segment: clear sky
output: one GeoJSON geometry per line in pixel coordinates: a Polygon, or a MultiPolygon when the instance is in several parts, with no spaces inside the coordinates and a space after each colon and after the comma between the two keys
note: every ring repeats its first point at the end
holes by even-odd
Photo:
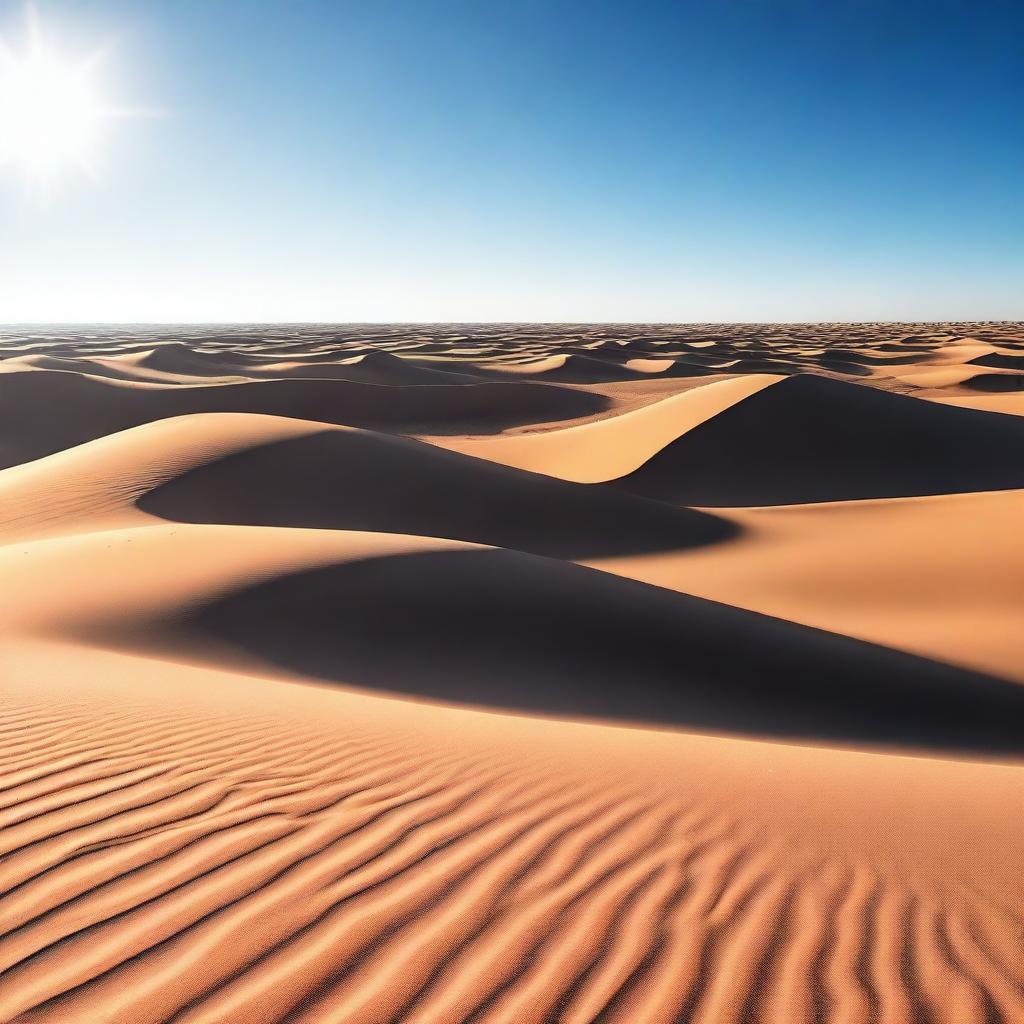
{"type": "MultiPolygon", "coordinates": [[[[47,45],[69,62],[103,49],[94,77],[104,101],[135,114],[101,122],[88,174],[70,161],[44,182],[32,180],[16,157],[0,164],[0,321],[399,321],[418,320],[675,321],[1024,319],[1024,3],[892,0],[637,2],[362,0],[41,0],[36,5],[47,45]]],[[[16,54],[25,41],[25,3],[0,0],[0,39],[16,54]]]]}

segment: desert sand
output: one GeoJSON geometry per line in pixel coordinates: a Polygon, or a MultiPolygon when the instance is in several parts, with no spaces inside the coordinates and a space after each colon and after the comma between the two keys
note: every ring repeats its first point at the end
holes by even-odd
{"type": "Polygon", "coordinates": [[[1024,324],[862,325],[382,325],[3,329],[0,346],[0,1020],[54,1024],[266,1022],[660,1024],[1013,1024],[1024,1020],[1024,324]]]}

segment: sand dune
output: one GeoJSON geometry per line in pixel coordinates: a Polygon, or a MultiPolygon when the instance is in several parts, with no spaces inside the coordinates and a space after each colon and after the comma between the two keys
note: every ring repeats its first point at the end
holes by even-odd
{"type": "Polygon", "coordinates": [[[993,351],[983,355],[977,356],[970,361],[973,365],[1020,371],[1024,370],[1024,354],[1008,351],[993,351]]]}
{"type": "Polygon", "coordinates": [[[153,650],[162,655],[216,657],[227,649],[247,663],[281,667],[287,674],[457,703],[745,734],[956,752],[1019,753],[1024,688],[919,658],[552,559],[404,536],[316,530],[163,526],[114,530],[37,542],[28,558],[17,548],[0,557],[13,596],[4,601],[5,620],[23,630],[153,650]],[[63,585],[68,576],[94,578],[89,603],[63,585]]]}
{"type": "Polygon", "coordinates": [[[684,548],[725,539],[737,532],[732,524],[710,514],[641,499],[608,487],[590,488],[510,468],[438,448],[415,440],[276,417],[236,414],[207,414],[174,418],[129,430],[12,470],[0,477],[0,538],[134,525],[140,511],[162,519],[186,522],[344,530],[370,530],[467,540],[565,558],[580,558],[684,548]]]}
{"type": "Polygon", "coordinates": [[[245,414],[200,414],[158,421],[101,438],[36,461],[11,468],[0,474],[0,541],[89,532],[140,523],[145,518],[136,507],[136,500],[166,482],[192,469],[250,448],[312,434],[324,426],[301,420],[245,414]]]}
{"type": "Polygon", "coordinates": [[[603,488],[588,488],[445,451],[416,441],[345,429],[324,431],[236,454],[168,481],[139,500],[139,508],[163,518],[182,521],[331,529],[369,529],[472,541],[565,558],[577,558],[682,548],[722,540],[736,533],[732,525],[705,512],[670,507],[603,488]],[[267,480],[275,484],[268,494],[267,480]]]}
{"type": "Polygon", "coordinates": [[[978,373],[973,375],[968,379],[961,382],[963,386],[971,390],[989,393],[1019,392],[1024,389],[1021,376],[1015,373],[1003,373],[978,373]]]}
{"type": "Polygon", "coordinates": [[[1021,424],[1017,393],[971,389],[987,376],[1020,380],[1021,325],[863,325],[414,326],[22,329],[0,339],[0,799],[0,1021],[106,1024],[250,1022],[736,1024],[993,1024],[1024,1020],[1021,812],[1024,808],[1021,424]]]}
{"type": "Polygon", "coordinates": [[[435,444],[495,462],[582,483],[609,481],[632,472],[688,430],[713,417],[738,401],[781,379],[768,375],[752,375],[707,384],[615,417],[556,431],[491,438],[431,437],[435,444]]]}
{"type": "MultiPolygon", "coordinates": [[[[179,384],[195,381],[196,377],[188,373],[183,374],[152,368],[127,357],[102,358],[98,357],[82,360],[66,357],[39,354],[22,356],[5,360],[1,365],[5,371],[30,370],[45,370],[76,373],[88,379],[102,380],[108,378],[112,380],[133,383],[179,384]]],[[[244,379],[241,374],[226,369],[221,373],[212,372],[214,367],[206,366],[211,372],[202,376],[203,381],[230,382],[244,379]]]]}
{"type": "Polygon", "coordinates": [[[133,367],[184,377],[214,377],[235,375],[242,366],[251,365],[252,359],[237,355],[226,357],[180,342],[168,342],[152,348],[120,356],[117,360],[133,367]]]}
{"type": "Polygon", "coordinates": [[[557,386],[489,382],[471,386],[411,387],[398,396],[384,386],[340,380],[293,379],[248,381],[244,383],[181,387],[125,386],[64,372],[37,371],[0,376],[0,465],[12,466],[140,423],[196,412],[253,412],[410,433],[485,433],[518,424],[572,418],[597,412],[609,404],[602,397],[584,392],[561,390],[557,386]],[[59,418],[49,414],[54,406],[62,409],[59,418]]]}
{"type": "Polygon", "coordinates": [[[633,493],[681,504],[710,506],[769,505],[989,490],[1024,486],[1024,465],[1014,456],[1024,444],[1024,424],[1015,418],[938,405],[869,388],[808,375],[790,377],[743,400],[663,449],[640,468],[616,482],[633,493]]]}
{"type": "Polygon", "coordinates": [[[322,360],[312,361],[301,359],[290,362],[267,362],[248,371],[252,377],[279,377],[314,379],[341,379],[356,382],[393,386],[410,386],[436,384],[465,384],[480,383],[486,379],[486,375],[448,365],[430,366],[386,352],[374,350],[335,361],[322,360]]]}
{"type": "Polygon", "coordinates": [[[298,674],[456,702],[579,716],[679,725],[698,730],[939,749],[1012,753],[1023,752],[1024,688],[813,630],[586,569],[508,552],[439,551],[413,553],[310,570],[242,589],[188,615],[183,627],[201,630],[298,674]]]}
{"type": "Polygon", "coordinates": [[[591,562],[600,568],[663,586],[851,636],[1024,683],[1024,636],[1016,627],[1024,613],[1024,547],[1019,542],[1024,503],[1023,491],[1009,491],[747,509],[715,510],[739,530],[733,542],[697,551],[604,559],[591,562]]]}
{"type": "Polygon", "coordinates": [[[505,374],[527,375],[532,378],[562,383],[595,383],[636,378],[641,372],[619,364],[587,355],[573,354],[564,354],[533,363],[503,366],[499,369],[491,366],[491,372],[501,372],[505,374]]]}

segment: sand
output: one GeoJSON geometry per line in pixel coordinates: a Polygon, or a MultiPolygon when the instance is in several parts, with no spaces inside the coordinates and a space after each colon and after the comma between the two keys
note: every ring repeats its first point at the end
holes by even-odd
{"type": "Polygon", "coordinates": [[[613,1022],[962,1024],[1024,1021],[1024,838],[1024,587],[1024,408],[1024,325],[370,326],[4,330],[0,340],[0,1022],[613,1022]]]}

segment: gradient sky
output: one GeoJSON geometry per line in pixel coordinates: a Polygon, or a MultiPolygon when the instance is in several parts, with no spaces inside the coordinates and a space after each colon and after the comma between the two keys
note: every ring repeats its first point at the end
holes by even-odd
{"type": "MultiPolygon", "coordinates": [[[[153,114],[107,124],[95,177],[70,170],[44,190],[28,187],[15,168],[0,166],[0,322],[545,320],[550,321],[738,321],[1024,319],[1024,3],[726,1],[680,3],[384,0],[41,0],[37,6],[48,36],[70,57],[110,44],[100,72],[106,96],[153,114]]],[[[0,37],[15,47],[24,32],[24,3],[0,0],[0,37]]]]}

